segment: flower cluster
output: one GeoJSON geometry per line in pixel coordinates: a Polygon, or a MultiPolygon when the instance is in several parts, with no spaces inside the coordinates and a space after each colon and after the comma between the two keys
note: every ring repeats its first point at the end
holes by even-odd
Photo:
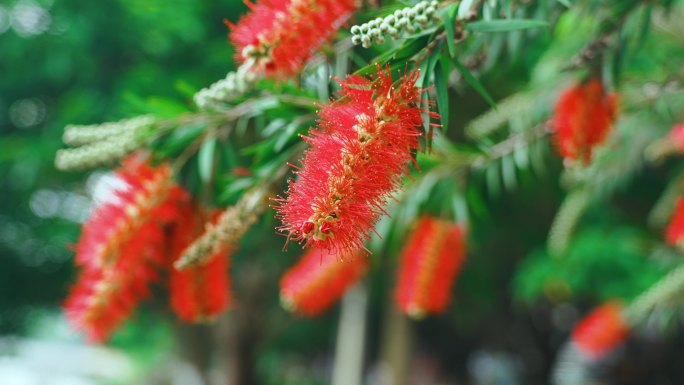
{"type": "Polygon", "coordinates": [[[57,153],[55,163],[57,168],[61,170],[72,170],[90,168],[111,162],[122,158],[143,145],[142,130],[151,127],[155,122],[154,118],[147,116],[142,116],[136,118],[90,126],[66,126],[63,139],[66,144],[80,146],[76,148],[59,150],[57,153]]]}
{"type": "Polygon", "coordinates": [[[412,317],[419,318],[431,313],[439,313],[445,310],[449,302],[454,281],[460,270],[465,258],[465,243],[463,229],[458,225],[428,216],[419,219],[402,250],[398,283],[395,294],[400,310],[412,317]]]}
{"type": "Polygon", "coordinates": [[[165,261],[163,227],[178,218],[177,201],[187,199],[187,195],[173,184],[169,167],[164,165],[154,168],[137,158],[128,160],[116,174],[126,184],[126,188],[116,191],[115,199],[100,205],[83,228],[81,238],[76,247],[76,263],[82,267],[81,275],[65,305],[68,318],[79,329],[84,330],[91,340],[102,341],[122,322],[126,319],[140,300],[149,294],[148,284],[159,279],[157,270],[165,261]]]}
{"type": "Polygon", "coordinates": [[[677,202],[674,212],[667,227],[665,231],[665,237],[668,243],[674,246],[682,246],[684,239],[684,197],[680,197],[677,202]]]}
{"type": "Polygon", "coordinates": [[[295,173],[300,177],[296,180],[290,180],[286,199],[277,199],[278,216],[282,221],[281,231],[291,240],[304,243],[308,246],[330,250],[334,254],[342,256],[362,247],[368,239],[387,199],[401,184],[401,177],[406,173],[408,164],[413,160],[413,152],[418,149],[422,123],[420,104],[421,90],[414,86],[419,74],[414,72],[405,75],[394,86],[389,70],[378,69],[378,75],[371,79],[353,75],[341,82],[341,99],[337,102],[324,106],[320,112],[319,129],[312,129],[304,139],[310,146],[295,173]]]}
{"type": "Polygon", "coordinates": [[[356,25],[351,27],[352,41],[356,45],[361,44],[365,48],[369,48],[373,43],[384,44],[386,34],[393,39],[397,39],[404,33],[413,33],[420,29],[427,29],[436,20],[438,3],[436,0],[423,0],[412,7],[408,7],[397,10],[392,14],[385,17],[379,17],[361,25],[356,25]]]}
{"type": "Polygon", "coordinates": [[[230,287],[228,272],[228,255],[231,251],[228,246],[219,247],[209,256],[204,264],[193,266],[181,271],[174,268],[173,264],[177,262],[187,247],[197,239],[204,232],[205,224],[211,222],[206,214],[199,208],[192,204],[187,204],[182,208],[180,221],[175,224],[171,238],[171,257],[169,261],[169,291],[172,308],[181,320],[188,322],[200,322],[213,319],[223,311],[231,302],[230,287]]]}
{"type": "Polygon", "coordinates": [[[126,186],[115,191],[112,199],[98,206],[89,221],[83,226],[82,235],[76,247],[76,263],[82,268],[80,277],[65,304],[67,316],[75,327],[85,332],[91,341],[103,341],[131,314],[139,302],[149,295],[149,285],[159,281],[161,269],[168,268],[169,289],[171,306],[180,319],[189,322],[200,322],[213,319],[225,309],[230,302],[229,280],[227,276],[229,247],[222,245],[213,249],[203,264],[191,267],[183,271],[177,271],[173,266],[182,256],[184,252],[205,230],[206,224],[213,222],[207,213],[192,203],[188,194],[173,182],[170,168],[166,163],[153,168],[140,157],[135,156],[126,160],[116,175],[126,186]]]}
{"type": "Polygon", "coordinates": [[[299,72],[311,55],[338,30],[341,25],[355,12],[359,5],[359,0],[261,0],[256,4],[246,3],[252,9],[249,14],[242,16],[237,25],[229,24],[231,29],[230,38],[236,49],[238,62],[248,70],[267,77],[284,78],[299,72]]]}
{"type": "Polygon", "coordinates": [[[607,94],[599,80],[592,79],[585,83],[576,85],[564,91],[561,95],[556,106],[552,124],[556,133],[558,149],[560,153],[567,161],[580,160],[587,164],[591,161],[593,149],[604,141],[611,129],[616,118],[617,97],[613,94],[607,94]]]}
{"type": "Polygon", "coordinates": [[[109,139],[127,132],[134,131],[151,126],[155,123],[155,119],[149,115],[142,115],[134,118],[94,125],[69,125],[65,127],[63,137],[63,142],[68,145],[77,146],[97,142],[103,140],[109,139]]]}
{"type": "Polygon", "coordinates": [[[593,359],[598,359],[606,356],[620,346],[627,338],[629,334],[629,327],[622,315],[622,306],[618,303],[611,302],[603,305],[595,309],[575,326],[572,332],[572,341],[586,357],[593,359]]]}
{"type": "Polygon", "coordinates": [[[194,266],[201,265],[212,259],[215,255],[223,250],[236,248],[238,241],[258,219],[258,215],[264,208],[264,190],[257,189],[248,193],[234,206],[223,211],[214,222],[207,226],[197,239],[185,248],[175,262],[175,268],[181,270],[194,266]]]}
{"type": "Polygon", "coordinates": [[[321,314],[341,298],[348,288],[361,279],[368,267],[368,258],[363,252],[348,256],[343,259],[322,249],[310,249],[295,266],[286,272],[280,283],[281,304],[288,310],[306,316],[315,316],[321,314]]]}

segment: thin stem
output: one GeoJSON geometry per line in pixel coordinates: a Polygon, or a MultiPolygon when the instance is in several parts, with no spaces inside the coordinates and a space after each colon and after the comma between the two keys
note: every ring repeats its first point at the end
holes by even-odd
{"type": "Polygon", "coordinates": [[[526,146],[533,142],[542,138],[551,133],[551,129],[548,122],[544,122],[534,127],[530,132],[526,132],[512,136],[503,141],[498,143],[492,147],[483,155],[473,160],[472,165],[475,168],[481,168],[486,164],[494,160],[497,160],[513,153],[514,151],[522,146],[526,146]]]}
{"type": "Polygon", "coordinates": [[[644,320],[648,314],[652,312],[662,305],[679,299],[684,291],[684,264],[672,270],[663,278],[634,300],[630,306],[625,310],[624,315],[627,321],[631,324],[636,324],[644,320]]]}

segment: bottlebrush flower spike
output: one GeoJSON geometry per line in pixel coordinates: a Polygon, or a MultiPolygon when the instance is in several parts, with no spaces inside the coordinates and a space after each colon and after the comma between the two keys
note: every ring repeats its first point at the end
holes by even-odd
{"type": "Polygon", "coordinates": [[[281,78],[290,76],[298,72],[313,53],[338,30],[338,28],[359,8],[359,0],[260,0],[255,4],[245,1],[251,12],[241,17],[237,25],[227,23],[231,29],[230,40],[236,48],[237,60],[252,71],[271,77],[281,78]]]}
{"type": "Polygon", "coordinates": [[[311,147],[306,152],[296,173],[299,177],[296,181],[290,180],[286,198],[276,198],[278,215],[283,224],[278,229],[286,234],[288,238],[312,247],[326,249],[339,256],[364,247],[363,243],[368,239],[387,199],[401,184],[401,177],[406,174],[408,165],[413,159],[413,152],[418,150],[422,122],[420,104],[421,90],[414,86],[419,74],[415,72],[405,74],[395,87],[388,69],[384,71],[378,67],[378,75],[371,79],[353,75],[341,82],[341,100],[323,107],[320,113],[319,129],[312,129],[304,139],[311,147]]]}
{"type": "Polygon", "coordinates": [[[592,79],[585,83],[576,85],[564,91],[561,95],[556,106],[552,124],[556,132],[558,149],[561,155],[567,160],[581,160],[587,165],[591,160],[593,148],[602,143],[611,130],[616,117],[617,98],[615,94],[606,94],[600,80],[592,79]]]}
{"type": "Polygon", "coordinates": [[[235,206],[229,207],[222,212],[213,223],[206,227],[203,234],[188,246],[174,263],[176,269],[183,270],[193,266],[201,265],[210,260],[213,256],[231,249],[235,248],[242,237],[258,219],[259,215],[264,209],[266,205],[265,200],[266,190],[260,187],[246,193],[235,206]]]}
{"type": "Polygon", "coordinates": [[[65,304],[67,316],[75,327],[84,331],[92,341],[103,341],[131,313],[138,302],[148,294],[147,284],[158,279],[157,268],[164,264],[164,225],[172,221],[178,214],[176,209],[178,201],[187,199],[186,193],[173,184],[169,166],[164,165],[154,168],[139,159],[132,156],[116,174],[127,186],[116,191],[114,199],[99,206],[83,227],[81,238],[76,247],[76,264],[82,266],[82,273],[65,304]]]}
{"type": "Polygon", "coordinates": [[[674,246],[678,246],[683,244],[684,238],[684,197],[680,197],[677,202],[676,207],[669,224],[665,231],[665,236],[668,243],[674,246]]]}
{"type": "Polygon", "coordinates": [[[629,334],[629,328],[622,315],[623,306],[618,303],[611,302],[603,305],[594,310],[577,324],[572,333],[572,341],[586,356],[593,359],[597,359],[603,357],[613,351],[624,342],[629,334]]]}
{"type": "Polygon", "coordinates": [[[208,218],[200,209],[189,203],[183,208],[182,215],[183,220],[177,222],[173,231],[171,241],[172,256],[169,269],[169,291],[172,308],[181,320],[194,323],[211,320],[224,311],[231,301],[229,289],[228,260],[229,247],[225,246],[213,252],[204,264],[192,266],[182,271],[176,269],[172,266],[181,256],[186,247],[203,234],[208,218]]]}
{"type": "Polygon", "coordinates": [[[465,257],[465,243],[463,231],[459,225],[443,221],[426,215],[418,220],[402,251],[397,289],[395,294],[400,310],[409,315],[416,318],[422,317],[429,313],[439,313],[445,310],[450,300],[453,283],[461,268],[465,257]]]}
{"type": "MultiPolygon", "coordinates": [[[[123,267],[116,265],[109,269],[84,269],[64,305],[67,317],[70,322],[76,329],[84,331],[89,340],[95,342],[105,341],[116,328],[127,319],[140,301],[149,295],[148,283],[158,279],[157,272],[143,261],[137,265],[123,267]]],[[[150,249],[162,249],[162,243],[148,242],[150,249]]],[[[140,258],[144,260],[146,255],[139,249],[134,250],[140,258]]]]}
{"type": "Polygon", "coordinates": [[[322,249],[309,249],[296,265],[286,272],[280,283],[281,302],[287,310],[306,316],[315,316],[322,313],[339,300],[346,290],[358,281],[366,273],[369,263],[368,258],[363,252],[348,256],[343,259],[322,249]]]}

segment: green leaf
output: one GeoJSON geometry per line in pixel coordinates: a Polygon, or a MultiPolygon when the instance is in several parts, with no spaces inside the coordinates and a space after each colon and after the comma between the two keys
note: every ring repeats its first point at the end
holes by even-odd
{"type": "Polygon", "coordinates": [[[300,126],[299,122],[292,122],[287,125],[283,131],[277,139],[274,146],[274,150],[279,153],[284,147],[291,139],[296,138],[296,134],[300,126]]]}
{"type": "Polygon", "coordinates": [[[478,79],[457,59],[453,59],[453,63],[456,68],[461,74],[468,83],[493,107],[496,107],[496,104],[494,100],[478,79]]]}
{"type": "Polygon", "coordinates": [[[444,66],[445,58],[441,57],[435,68],[434,75],[434,83],[437,103],[439,109],[441,125],[444,132],[447,130],[449,121],[449,99],[447,85],[448,80],[445,75],[445,70],[444,66]]]}
{"type": "Polygon", "coordinates": [[[452,58],[456,56],[456,44],[454,38],[455,33],[454,28],[455,21],[456,19],[457,7],[454,3],[449,9],[447,13],[444,24],[447,36],[447,43],[449,54],[452,58]]]}
{"type": "Polygon", "coordinates": [[[462,191],[457,191],[452,197],[451,202],[456,221],[467,225],[469,222],[469,213],[467,201],[465,196],[462,191]]]}
{"type": "Polygon", "coordinates": [[[383,64],[390,61],[404,59],[413,56],[426,46],[428,39],[425,35],[418,38],[405,40],[400,46],[393,48],[374,58],[371,62],[354,72],[358,75],[363,75],[374,72],[377,64],[383,64]]]}
{"type": "Polygon", "coordinates": [[[517,180],[516,169],[513,157],[509,156],[506,156],[501,159],[501,169],[503,184],[507,191],[514,191],[517,187],[517,180]]]}
{"type": "Polygon", "coordinates": [[[404,37],[404,39],[416,39],[425,36],[431,35],[437,31],[437,27],[431,27],[409,35],[404,37]]]}
{"type": "Polygon", "coordinates": [[[203,142],[198,154],[198,169],[200,177],[203,182],[207,182],[210,181],[213,173],[214,161],[214,156],[217,142],[216,138],[212,136],[203,142]]]}
{"type": "Polygon", "coordinates": [[[465,28],[470,31],[475,32],[505,32],[533,28],[548,27],[548,23],[544,20],[528,19],[500,19],[498,20],[482,20],[473,22],[466,24],[465,28]]]}
{"type": "Polygon", "coordinates": [[[194,140],[206,129],[206,123],[198,123],[200,124],[187,125],[178,127],[167,137],[159,139],[154,145],[159,148],[159,154],[163,157],[171,157],[176,156],[179,154],[194,140]]]}

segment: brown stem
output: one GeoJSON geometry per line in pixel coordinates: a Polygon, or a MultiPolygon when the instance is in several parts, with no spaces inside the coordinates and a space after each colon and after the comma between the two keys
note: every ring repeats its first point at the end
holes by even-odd
{"type": "Polygon", "coordinates": [[[485,154],[480,157],[475,158],[472,162],[472,167],[479,168],[490,162],[504,157],[512,153],[521,146],[527,145],[532,142],[538,140],[551,133],[551,129],[548,122],[543,122],[533,128],[530,132],[526,132],[514,135],[501,142],[498,143],[489,149],[485,154]]]}

